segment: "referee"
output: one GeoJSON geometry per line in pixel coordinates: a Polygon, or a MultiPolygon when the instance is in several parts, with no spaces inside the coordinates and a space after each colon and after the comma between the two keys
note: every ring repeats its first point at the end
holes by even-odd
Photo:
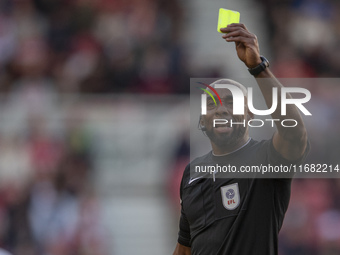
{"type": "MultiPolygon", "coordinates": [[[[225,119],[239,122],[250,120],[254,116],[245,106],[245,115],[233,115],[232,93],[226,89],[216,89],[223,103],[214,105],[207,100],[207,110],[206,115],[202,115],[200,121],[200,127],[210,139],[212,151],[204,156],[197,158],[188,165],[184,171],[180,188],[181,204],[181,215],[179,227],[178,242],[173,255],[278,255],[278,237],[289,202],[290,194],[291,178],[218,178],[218,174],[212,178],[201,178],[205,176],[190,176],[190,168],[201,165],[229,164],[239,168],[245,165],[269,165],[276,166],[280,165],[299,164],[303,161],[309,150],[306,130],[296,105],[288,105],[284,119],[294,119],[298,124],[294,127],[285,128],[279,124],[275,133],[271,139],[258,142],[250,138],[247,126],[226,124],[213,126],[213,119],[225,119]]],[[[220,30],[225,33],[222,38],[229,42],[235,42],[238,58],[244,62],[252,75],[256,78],[268,78],[266,79],[256,79],[267,105],[271,106],[273,88],[277,88],[279,92],[282,87],[268,68],[269,62],[261,56],[256,36],[248,31],[244,24],[232,24],[220,30]]],[[[243,85],[231,80],[220,80],[210,85],[213,87],[219,83],[235,85],[244,91],[243,85]]],[[[283,119],[279,108],[271,114],[273,119],[277,119],[276,123],[280,123],[283,119]]]]}

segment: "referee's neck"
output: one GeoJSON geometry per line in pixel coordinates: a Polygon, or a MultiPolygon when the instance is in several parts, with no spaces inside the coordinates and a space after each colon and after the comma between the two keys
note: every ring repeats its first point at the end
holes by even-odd
{"type": "Polygon", "coordinates": [[[241,149],[247,145],[250,141],[252,139],[248,136],[245,136],[236,143],[234,144],[236,145],[226,145],[225,147],[223,146],[218,146],[212,143],[212,154],[215,156],[224,156],[235,152],[241,149]]]}

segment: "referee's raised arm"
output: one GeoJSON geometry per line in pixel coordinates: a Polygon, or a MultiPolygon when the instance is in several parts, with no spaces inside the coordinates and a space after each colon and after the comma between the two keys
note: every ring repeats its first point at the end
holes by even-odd
{"type": "MultiPolygon", "coordinates": [[[[278,93],[278,107],[272,114],[272,119],[278,119],[278,124],[284,119],[292,119],[296,120],[297,124],[295,127],[286,127],[276,124],[277,130],[273,137],[273,144],[275,149],[287,160],[294,161],[300,158],[304,153],[307,147],[307,133],[302,119],[297,107],[292,104],[287,105],[285,117],[281,115],[281,91],[282,85],[274,76],[264,61],[260,56],[260,51],[258,41],[256,35],[250,33],[244,24],[232,24],[220,30],[225,33],[222,37],[228,42],[234,42],[236,47],[237,54],[240,60],[244,62],[249,69],[254,70],[253,74],[260,88],[268,107],[271,107],[272,103],[272,89],[277,87],[278,93]]],[[[292,98],[289,93],[286,98],[292,98]]]]}

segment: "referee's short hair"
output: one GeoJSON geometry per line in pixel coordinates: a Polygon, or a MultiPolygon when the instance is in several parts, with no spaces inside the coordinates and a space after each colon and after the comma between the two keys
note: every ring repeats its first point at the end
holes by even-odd
{"type": "Polygon", "coordinates": [[[238,82],[234,80],[230,79],[219,79],[209,85],[214,88],[215,88],[215,85],[218,84],[227,84],[234,85],[240,88],[245,96],[247,97],[247,90],[245,86],[238,82]]]}

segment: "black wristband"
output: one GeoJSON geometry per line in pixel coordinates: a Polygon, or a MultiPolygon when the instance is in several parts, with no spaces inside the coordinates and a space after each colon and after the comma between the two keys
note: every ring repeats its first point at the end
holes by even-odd
{"type": "Polygon", "coordinates": [[[259,65],[253,68],[249,68],[248,70],[250,73],[251,74],[255,76],[256,75],[257,75],[263,71],[268,67],[269,67],[269,62],[264,56],[260,56],[260,57],[262,61],[259,65]]]}

